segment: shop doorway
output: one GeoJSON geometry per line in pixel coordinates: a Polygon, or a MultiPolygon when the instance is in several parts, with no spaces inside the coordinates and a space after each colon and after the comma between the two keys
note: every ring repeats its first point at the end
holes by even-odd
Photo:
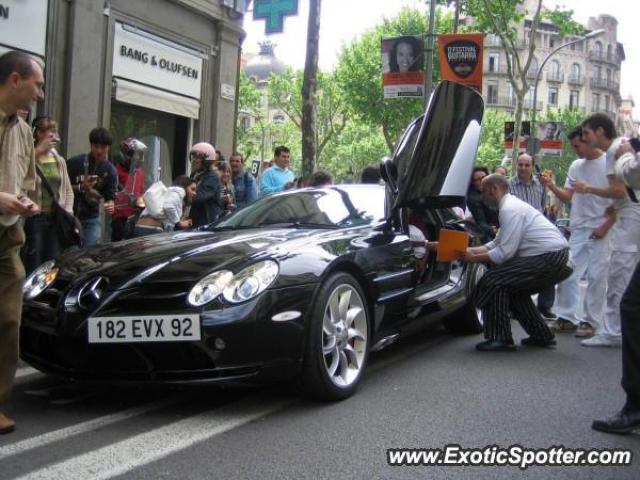
{"type": "Polygon", "coordinates": [[[149,136],[158,136],[166,142],[172,162],[172,170],[170,178],[186,173],[187,161],[187,154],[190,119],[163,112],[119,102],[114,100],[111,106],[111,114],[110,131],[114,139],[113,153],[117,153],[119,144],[128,137],[134,137],[140,139],[149,136]]]}

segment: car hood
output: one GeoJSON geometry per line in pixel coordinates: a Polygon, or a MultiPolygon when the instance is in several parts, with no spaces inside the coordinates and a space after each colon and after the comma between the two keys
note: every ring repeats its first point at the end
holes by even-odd
{"type": "Polygon", "coordinates": [[[450,207],[463,204],[465,198],[474,164],[480,137],[484,105],[481,95],[471,88],[449,81],[443,81],[435,88],[423,117],[409,126],[400,142],[392,160],[395,165],[397,190],[394,207],[411,207],[428,206],[434,208],[450,207]]]}
{"type": "Polygon", "coordinates": [[[166,279],[189,281],[198,279],[210,271],[268,256],[277,258],[294,248],[297,241],[302,243],[306,242],[311,232],[303,230],[289,229],[261,229],[212,232],[184,232],[153,235],[105,245],[64,255],[56,259],[61,275],[73,282],[100,275],[108,278],[112,287],[119,288],[130,285],[131,281],[141,280],[152,275],[166,279]]]}

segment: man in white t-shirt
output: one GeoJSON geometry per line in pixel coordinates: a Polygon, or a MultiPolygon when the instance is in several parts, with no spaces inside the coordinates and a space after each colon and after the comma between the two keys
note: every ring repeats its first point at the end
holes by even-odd
{"type": "Polygon", "coordinates": [[[611,259],[608,272],[606,305],[601,328],[595,336],[582,341],[583,346],[596,346],[619,347],[621,343],[620,305],[622,296],[629,282],[635,267],[640,259],[640,204],[631,200],[623,180],[617,177],[615,169],[616,160],[615,155],[621,141],[617,136],[613,121],[606,114],[596,113],[587,118],[582,124],[582,138],[588,144],[606,151],[606,170],[609,186],[605,188],[598,187],[585,182],[573,182],[576,193],[591,193],[606,198],[613,199],[616,221],[611,234],[611,259]]]}
{"type": "Polygon", "coordinates": [[[572,204],[570,214],[571,236],[569,240],[572,261],[575,265],[574,273],[557,287],[554,309],[559,318],[549,326],[555,332],[575,332],[577,337],[592,337],[601,323],[606,294],[606,281],[609,256],[609,243],[608,232],[615,220],[613,214],[605,215],[606,210],[611,204],[611,200],[592,194],[576,194],[574,186],[577,182],[585,182],[596,187],[605,188],[609,186],[606,176],[606,156],[601,150],[582,141],[582,130],[579,126],[568,135],[574,152],[580,157],[570,165],[564,188],[558,187],[551,178],[541,175],[541,182],[563,202],[572,204]],[[579,294],[578,282],[586,273],[588,284],[584,302],[584,318],[577,317],[579,294]]]}

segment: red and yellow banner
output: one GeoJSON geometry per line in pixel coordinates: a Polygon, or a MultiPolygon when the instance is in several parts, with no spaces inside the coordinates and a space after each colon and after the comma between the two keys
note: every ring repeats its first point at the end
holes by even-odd
{"type": "Polygon", "coordinates": [[[483,44],[484,34],[480,33],[474,33],[472,34],[444,34],[438,35],[439,52],[441,76],[442,80],[449,80],[466,85],[482,93],[483,57],[483,44]]]}

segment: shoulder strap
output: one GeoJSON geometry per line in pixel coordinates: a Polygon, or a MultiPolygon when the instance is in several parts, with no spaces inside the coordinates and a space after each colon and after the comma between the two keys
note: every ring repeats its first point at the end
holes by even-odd
{"type": "Polygon", "coordinates": [[[37,173],[41,180],[42,184],[49,194],[53,200],[53,201],[57,202],[58,197],[54,192],[51,186],[40,168],[36,163],[36,169],[37,173]]]}

